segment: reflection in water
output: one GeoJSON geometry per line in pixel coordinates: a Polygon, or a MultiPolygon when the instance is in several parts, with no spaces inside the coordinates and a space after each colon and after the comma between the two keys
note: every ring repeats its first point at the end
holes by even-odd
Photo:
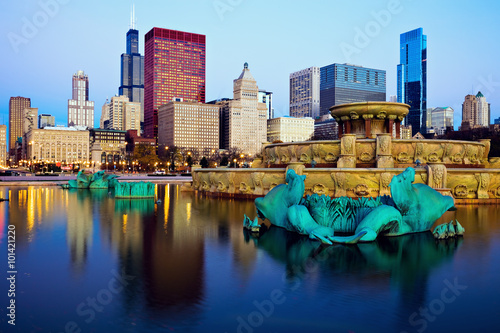
{"type": "Polygon", "coordinates": [[[244,229],[245,240],[255,242],[258,248],[265,250],[272,257],[286,264],[286,272],[289,279],[294,280],[310,273],[311,268],[331,271],[334,275],[326,274],[321,275],[331,278],[331,283],[333,290],[340,282],[350,284],[354,283],[359,286],[378,284],[377,279],[382,283],[388,280],[383,276],[388,275],[392,284],[401,288],[401,305],[419,303],[423,302],[429,273],[445,262],[450,261],[462,242],[463,238],[458,238],[436,241],[431,232],[425,232],[395,237],[387,237],[378,239],[374,242],[351,245],[339,245],[327,246],[295,233],[289,232],[284,229],[272,226],[257,239],[244,229]],[[410,294],[412,299],[404,299],[410,294]],[[366,273],[370,276],[367,280],[366,273]]]}
{"type": "MultiPolygon", "coordinates": [[[[493,309],[498,295],[498,256],[500,233],[500,209],[496,207],[460,207],[456,212],[447,212],[441,223],[457,218],[467,230],[464,239],[435,241],[429,232],[382,239],[367,244],[326,246],[302,236],[273,227],[256,239],[242,232],[242,216],[255,216],[255,206],[252,200],[228,200],[181,192],[178,186],[156,186],[158,203],[153,199],[117,200],[106,190],[65,190],[55,187],[32,187],[0,188],[9,202],[0,203],[0,224],[5,242],[6,222],[16,225],[16,248],[19,262],[23,264],[23,275],[19,274],[19,285],[24,289],[19,298],[25,321],[19,322],[18,331],[61,331],[61,324],[75,319],[83,331],[145,331],[236,331],[238,315],[246,318],[256,310],[254,301],[264,302],[274,289],[281,290],[288,301],[275,307],[275,312],[257,331],[296,331],[303,327],[319,327],[316,331],[335,331],[333,324],[346,321],[349,327],[337,331],[371,331],[365,326],[354,329],[361,314],[380,331],[395,331],[408,323],[408,317],[422,306],[428,306],[429,302],[441,292],[443,279],[459,278],[460,283],[473,284],[476,279],[483,279],[473,288],[469,288],[452,306],[471,311],[469,293],[493,309]],[[90,325],[74,313],[76,304],[106,288],[112,269],[133,277],[90,325]],[[47,297],[61,291],[51,308],[45,305],[47,297]],[[46,262],[54,263],[48,271],[45,266],[46,262]],[[380,309],[388,310],[382,317],[380,309]],[[301,288],[292,289],[299,283],[301,288]]],[[[447,326],[456,313],[449,308],[427,330],[431,332],[447,326]]],[[[473,314],[481,318],[482,309],[473,314]]],[[[408,332],[414,332],[416,327],[409,327],[408,332]]]]}

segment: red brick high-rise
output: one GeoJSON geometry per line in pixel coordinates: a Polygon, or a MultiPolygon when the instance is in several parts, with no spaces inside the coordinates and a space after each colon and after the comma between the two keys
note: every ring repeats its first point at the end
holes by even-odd
{"type": "Polygon", "coordinates": [[[144,132],[146,137],[157,138],[158,126],[158,110],[159,106],[166,104],[176,97],[185,100],[193,100],[203,103],[205,102],[205,72],[206,66],[205,57],[206,53],[205,40],[205,35],[159,28],[152,28],[145,36],[145,59],[144,82],[144,132]]]}

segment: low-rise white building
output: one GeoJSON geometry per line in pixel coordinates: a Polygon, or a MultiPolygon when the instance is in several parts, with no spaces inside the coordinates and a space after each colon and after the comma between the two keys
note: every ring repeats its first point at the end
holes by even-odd
{"type": "Polygon", "coordinates": [[[267,120],[267,138],[269,142],[271,142],[279,140],[285,142],[297,142],[310,140],[314,133],[314,120],[308,117],[304,118],[298,118],[287,116],[267,120]]]}

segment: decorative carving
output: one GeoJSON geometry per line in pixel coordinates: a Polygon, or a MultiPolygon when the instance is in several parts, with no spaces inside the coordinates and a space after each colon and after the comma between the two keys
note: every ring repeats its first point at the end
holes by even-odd
{"type": "Polygon", "coordinates": [[[307,163],[311,161],[310,157],[305,153],[302,153],[300,158],[300,162],[307,163]]]}
{"type": "Polygon", "coordinates": [[[201,189],[204,191],[208,191],[207,192],[210,190],[210,186],[208,182],[207,181],[203,181],[201,185],[201,189]]]}
{"type": "Polygon", "coordinates": [[[383,189],[387,189],[389,186],[390,182],[392,179],[392,174],[390,173],[382,173],[380,177],[380,182],[381,186],[383,189]]]}
{"type": "Polygon", "coordinates": [[[416,158],[420,157],[421,156],[422,156],[424,149],[424,144],[422,143],[417,143],[416,146],[416,158]]]}
{"type": "Polygon", "coordinates": [[[353,120],[355,120],[359,119],[359,116],[356,112],[352,111],[350,113],[350,118],[353,120]]]}
{"type": "Polygon", "coordinates": [[[320,159],[320,145],[318,144],[314,144],[312,145],[313,159],[314,157],[317,161],[317,163],[320,159]]]}
{"type": "Polygon", "coordinates": [[[228,186],[228,192],[231,193],[235,193],[235,187],[234,178],[235,174],[234,172],[230,172],[227,174],[228,186]]]}
{"type": "Polygon", "coordinates": [[[381,136],[378,138],[380,142],[380,147],[381,153],[386,154],[390,153],[389,152],[390,142],[391,138],[388,136],[381,136]]]}
{"type": "Polygon", "coordinates": [[[369,194],[369,187],[365,184],[358,184],[354,189],[354,193],[359,196],[365,196],[369,194]]]}
{"type": "Polygon", "coordinates": [[[487,193],[490,182],[490,174],[486,173],[481,173],[479,174],[475,174],[475,177],[478,182],[478,187],[477,192],[478,198],[482,199],[485,198],[489,198],[489,197],[488,193],[487,193]]]}
{"type": "Polygon", "coordinates": [[[263,172],[254,172],[256,173],[252,173],[251,177],[253,182],[254,188],[254,194],[258,195],[262,195],[264,193],[263,188],[263,182],[262,182],[265,175],[265,173],[263,172]]]}
{"type": "Polygon", "coordinates": [[[197,189],[199,188],[200,184],[199,179],[200,181],[200,174],[197,172],[192,172],[193,184],[194,189],[198,190],[197,189]]]}
{"type": "Polygon", "coordinates": [[[370,162],[373,158],[373,156],[371,154],[367,152],[362,152],[359,158],[359,159],[364,162],[370,162]]]}
{"type": "Polygon", "coordinates": [[[421,172],[420,175],[421,178],[423,183],[426,184],[428,183],[428,177],[427,173],[425,173],[421,172]]]}
{"type": "Polygon", "coordinates": [[[451,161],[455,163],[462,163],[463,159],[462,161],[462,155],[461,153],[457,153],[451,157],[451,161]]]}
{"type": "Polygon", "coordinates": [[[215,172],[209,172],[208,177],[209,177],[209,181],[211,186],[210,187],[210,192],[216,192],[217,182],[215,172]]]}
{"type": "Polygon", "coordinates": [[[297,162],[297,158],[296,145],[292,145],[294,144],[288,146],[288,147],[290,159],[291,162],[297,162]]]}
{"type": "Polygon", "coordinates": [[[495,194],[497,198],[500,198],[500,185],[496,190],[495,194]]]}
{"type": "Polygon", "coordinates": [[[456,186],[455,187],[453,191],[453,192],[456,198],[466,198],[468,195],[469,191],[466,184],[460,184],[456,186]]]}
{"type": "Polygon", "coordinates": [[[346,174],[342,172],[339,172],[335,173],[331,173],[330,177],[334,180],[336,188],[335,189],[335,195],[336,197],[345,196],[346,194],[346,174]]]}
{"type": "Polygon", "coordinates": [[[239,192],[245,194],[251,193],[251,187],[247,184],[245,182],[242,182],[240,183],[239,192]]]}
{"type": "Polygon", "coordinates": [[[430,153],[427,157],[427,161],[430,162],[438,162],[439,160],[438,154],[435,152],[430,153]]]}
{"type": "Polygon", "coordinates": [[[226,190],[226,185],[221,181],[218,182],[217,191],[220,192],[225,192],[226,190]]]}
{"type": "Polygon", "coordinates": [[[356,158],[353,156],[343,156],[338,160],[337,165],[337,167],[340,168],[355,168],[356,166],[356,158]]]}
{"type": "Polygon", "coordinates": [[[319,195],[323,195],[323,194],[327,195],[328,193],[328,188],[324,185],[319,183],[314,185],[313,185],[312,189],[311,189],[313,193],[315,193],[319,195]]]}
{"type": "Polygon", "coordinates": [[[409,161],[409,157],[407,153],[405,152],[400,152],[397,157],[397,161],[403,163],[407,162],[409,161]]]}
{"type": "Polygon", "coordinates": [[[329,152],[325,157],[325,161],[330,162],[335,162],[338,158],[338,156],[331,152],[329,152]]]}
{"type": "Polygon", "coordinates": [[[381,119],[385,119],[387,115],[388,114],[384,111],[382,111],[377,114],[377,118],[381,119]]]}
{"type": "Polygon", "coordinates": [[[351,140],[351,138],[344,136],[345,140],[342,140],[343,146],[344,146],[345,154],[352,154],[353,140],[351,140]]]}

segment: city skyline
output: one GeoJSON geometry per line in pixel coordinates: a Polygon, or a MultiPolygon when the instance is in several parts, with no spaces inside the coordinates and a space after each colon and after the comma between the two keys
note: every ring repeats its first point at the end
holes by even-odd
{"type": "MultiPolygon", "coordinates": [[[[396,67],[399,62],[399,35],[422,26],[428,38],[429,49],[428,86],[427,107],[451,106],[455,111],[460,110],[464,95],[481,90],[491,105],[491,120],[500,116],[498,91],[500,87],[500,70],[494,66],[493,56],[499,48],[495,43],[485,43],[482,52],[454,42],[458,37],[472,40],[487,35],[500,24],[493,17],[498,4],[490,2],[488,11],[454,2],[452,7],[446,4],[435,4],[428,1],[418,2],[402,1],[361,2],[365,5],[353,7],[345,3],[316,3],[307,7],[297,2],[268,2],[262,11],[261,1],[198,1],[198,7],[179,2],[166,4],[156,1],[147,3],[135,1],[140,54],[144,54],[144,35],[154,27],[190,32],[207,36],[206,100],[232,97],[229,83],[244,61],[250,63],[254,76],[259,77],[259,88],[274,92],[273,101],[276,117],[288,114],[289,91],[289,73],[313,66],[321,67],[333,63],[349,63],[387,71],[387,96],[396,95],[396,67]],[[251,28],[240,23],[252,20],[265,23],[251,28]],[[279,17],[303,18],[305,22],[300,25],[279,17]],[[347,14],[333,20],[330,15],[332,10],[347,14]],[[448,14],[449,20],[443,25],[443,12],[448,14]],[[168,16],[162,15],[162,8],[170,10],[168,16]],[[186,20],[182,12],[194,19],[186,20]],[[269,36],[263,40],[256,36],[269,36]],[[314,13],[314,18],[309,18],[309,13],[314,13]]],[[[93,0],[86,4],[64,0],[43,0],[39,1],[27,1],[22,5],[6,4],[2,25],[5,59],[1,67],[9,81],[2,90],[0,109],[4,124],[8,124],[8,101],[11,96],[29,97],[40,113],[54,114],[57,124],[66,124],[66,105],[70,87],[68,78],[77,70],[82,69],[90,78],[90,98],[99,106],[116,94],[120,81],[120,56],[125,48],[123,35],[128,31],[132,2],[112,2],[104,4],[93,0]],[[76,14],[86,16],[94,23],[90,26],[69,24],[76,14]],[[77,52],[72,52],[79,43],[86,46],[77,52]],[[110,18],[105,12],[113,10],[110,18]]],[[[456,114],[455,129],[461,120],[461,114],[456,114]]],[[[100,115],[97,110],[94,124],[97,128],[100,115]]]]}

